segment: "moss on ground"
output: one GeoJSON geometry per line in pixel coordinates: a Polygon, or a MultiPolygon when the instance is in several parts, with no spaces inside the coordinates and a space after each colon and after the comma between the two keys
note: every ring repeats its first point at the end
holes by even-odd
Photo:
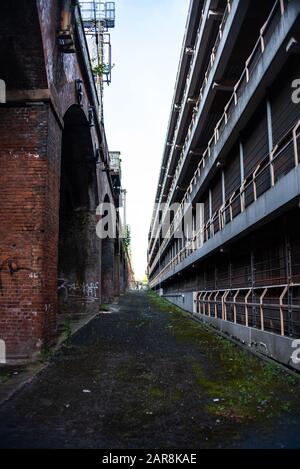
{"type": "Polygon", "coordinates": [[[5,382],[9,379],[10,375],[11,374],[2,369],[0,369],[0,384],[1,384],[5,382]]]}
{"type": "Polygon", "coordinates": [[[163,380],[160,372],[160,368],[155,368],[151,371],[143,364],[139,362],[133,356],[127,356],[125,362],[119,365],[116,369],[112,370],[115,379],[119,382],[121,387],[126,383],[128,391],[128,398],[122,402],[122,416],[130,422],[134,426],[145,427],[152,422],[159,416],[175,412],[177,404],[184,396],[182,390],[163,380]]]}
{"type": "Polygon", "coordinates": [[[0,368],[0,385],[6,383],[13,375],[17,375],[27,370],[29,366],[23,365],[9,365],[5,364],[7,365],[1,365],[0,368]]]}
{"type": "Polygon", "coordinates": [[[137,319],[130,320],[127,322],[129,326],[138,328],[150,326],[151,324],[151,323],[150,319],[144,318],[135,318],[137,319]]]}
{"type": "Polygon", "coordinates": [[[192,358],[190,364],[194,377],[199,389],[199,398],[205,396],[205,409],[208,413],[217,417],[223,417],[238,421],[242,421],[262,418],[270,418],[291,410],[298,394],[300,381],[298,376],[289,374],[274,363],[267,363],[229,340],[215,333],[205,326],[193,320],[189,314],[159,297],[150,290],[148,294],[153,307],[168,315],[170,333],[174,335],[176,340],[186,342],[197,347],[203,355],[203,359],[199,362],[192,358]]]}

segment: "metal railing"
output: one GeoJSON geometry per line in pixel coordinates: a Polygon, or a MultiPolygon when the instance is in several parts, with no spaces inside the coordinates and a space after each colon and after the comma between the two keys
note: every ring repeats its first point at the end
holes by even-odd
{"type": "Polygon", "coordinates": [[[121,174],[121,157],[120,152],[109,152],[109,156],[110,162],[109,164],[110,170],[117,174],[121,174]]]}
{"type": "MultiPolygon", "coordinates": [[[[260,35],[251,54],[245,63],[245,67],[239,80],[235,85],[233,94],[225,107],[222,115],[215,128],[213,135],[209,141],[206,149],[199,163],[188,187],[184,195],[177,213],[175,215],[172,225],[170,226],[169,237],[174,233],[175,222],[181,219],[180,214],[183,210],[183,207],[189,200],[190,195],[209,159],[212,153],[214,147],[218,142],[223,131],[230,120],[231,115],[234,109],[237,105],[245,87],[251,78],[254,68],[251,62],[257,63],[258,57],[260,58],[264,53],[266,45],[269,41],[271,33],[274,29],[274,17],[278,24],[278,14],[280,14],[279,19],[285,13],[285,0],[277,0],[274,5],[270,14],[267,20],[260,31],[260,35]]],[[[184,145],[181,156],[178,163],[168,197],[161,219],[163,223],[171,199],[181,171],[186,155],[184,155],[186,148],[190,146],[190,137],[196,120],[194,115],[191,122],[188,133],[188,137],[184,145]]],[[[157,254],[150,268],[150,273],[154,268],[164,248],[168,241],[168,235],[161,245],[157,254]]],[[[157,237],[157,233],[150,256],[152,256],[157,237]]]]}
{"type": "Polygon", "coordinates": [[[300,284],[295,284],[269,285],[247,288],[241,288],[210,290],[205,290],[194,292],[194,313],[206,316],[220,319],[249,327],[254,327],[263,331],[267,331],[279,334],[282,336],[289,336],[300,337],[300,305],[295,303],[290,300],[291,297],[290,290],[299,288],[300,284]]]}
{"type": "Polygon", "coordinates": [[[247,207],[253,203],[265,192],[276,184],[278,180],[299,164],[300,140],[300,119],[297,124],[282,137],[282,139],[275,146],[271,154],[265,157],[257,166],[253,172],[244,180],[239,189],[237,189],[213,215],[173,258],[169,261],[151,282],[152,284],[161,279],[164,274],[176,266],[189,256],[193,252],[201,247],[206,242],[212,238],[239,214],[245,211],[247,207]]]}

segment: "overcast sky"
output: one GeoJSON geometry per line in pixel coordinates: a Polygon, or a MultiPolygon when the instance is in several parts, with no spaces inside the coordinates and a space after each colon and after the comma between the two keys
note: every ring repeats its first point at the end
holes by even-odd
{"type": "Polygon", "coordinates": [[[115,65],[112,74],[112,83],[109,87],[105,86],[104,105],[104,116],[109,149],[122,152],[122,186],[127,189],[127,222],[131,225],[133,265],[137,279],[144,277],[147,261],[147,240],[168,121],[188,9],[189,0],[116,0],[116,27],[111,32],[112,52],[115,65]]]}

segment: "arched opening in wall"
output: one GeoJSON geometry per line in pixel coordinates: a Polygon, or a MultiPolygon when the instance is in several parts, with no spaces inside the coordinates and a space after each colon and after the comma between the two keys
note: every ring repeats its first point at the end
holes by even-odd
{"type": "MultiPolygon", "coordinates": [[[[101,291],[102,303],[108,303],[112,302],[116,292],[115,291],[115,248],[116,238],[110,233],[110,235],[102,239],[101,260],[101,291]]],[[[106,217],[109,215],[109,208],[111,201],[107,193],[103,200],[104,206],[103,216],[106,217]]],[[[104,226],[104,230],[110,232],[109,226],[104,226]]]]}
{"type": "Polygon", "coordinates": [[[115,240],[114,251],[114,276],[115,274],[114,281],[114,294],[115,296],[119,296],[120,292],[121,276],[122,272],[121,273],[120,258],[120,240],[117,236],[115,240]]]}
{"type": "Polygon", "coordinates": [[[119,251],[119,255],[120,273],[120,286],[119,284],[120,289],[120,293],[124,293],[126,289],[126,281],[125,262],[123,248],[122,246],[119,251]]]}
{"type": "Polygon", "coordinates": [[[101,243],[96,234],[96,208],[98,204],[98,196],[96,166],[90,128],[84,113],[80,107],[73,105],[67,112],[64,119],[64,127],[62,139],[60,194],[58,272],[58,285],[59,311],[63,313],[83,313],[96,311],[99,305],[100,289],[100,267],[101,243]]]}

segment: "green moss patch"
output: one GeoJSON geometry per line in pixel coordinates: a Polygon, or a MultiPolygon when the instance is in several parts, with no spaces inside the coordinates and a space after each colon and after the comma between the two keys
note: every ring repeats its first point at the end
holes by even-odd
{"type": "Polygon", "coordinates": [[[199,398],[203,404],[206,411],[212,415],[238,421],[269,418],[291,410],[299,392],[299,380],[297,376],[289,374],[275,364],[267,363],[225,338],[215,333],[203,325],[193,320],[190,315],[149,291],[149,296],[151,304],[162,312],[167,314],[169,324],[168,329],[177,341],[183,342],[196,347],[202,353],[202,360],[197,360],[193,357],[189,363],[197,386],[199,398]]]}

